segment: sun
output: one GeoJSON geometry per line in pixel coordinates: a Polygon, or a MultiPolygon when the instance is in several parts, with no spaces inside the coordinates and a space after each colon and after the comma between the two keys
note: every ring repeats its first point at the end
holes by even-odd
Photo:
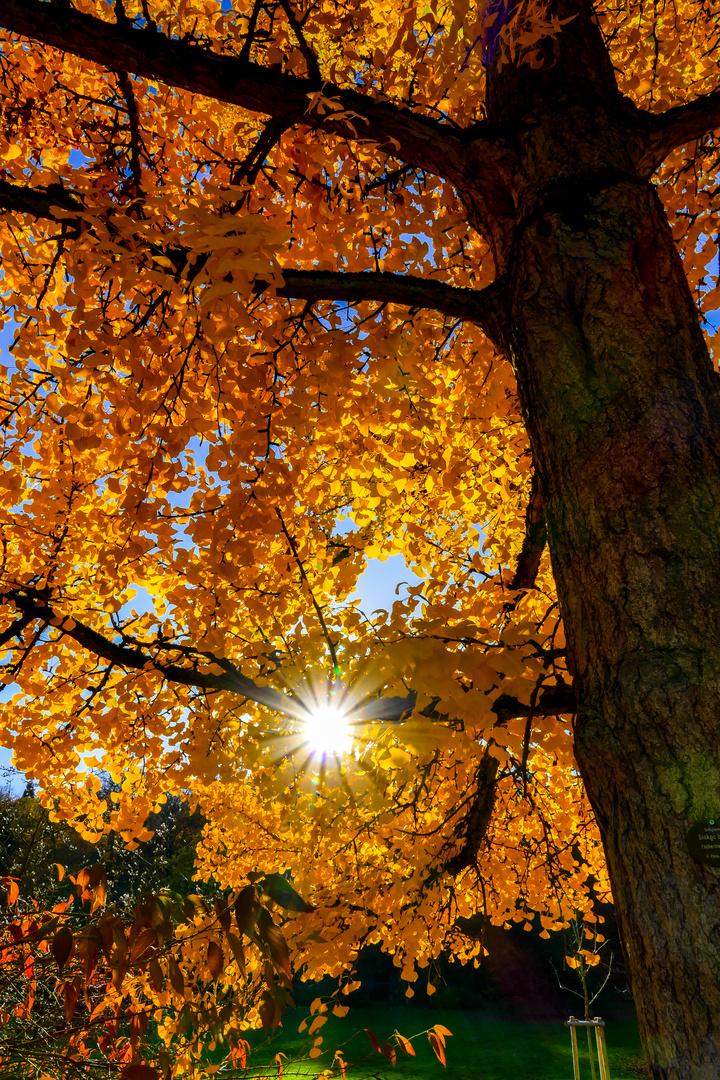
{"type": "Polygon", "coordinates": [[[318,756],[337,756],[350,753],[352,746],[352,734],[347,715],[332,705],[319,705],[309,712],[303,723],[303,731],[307,741],[318,756]]]}

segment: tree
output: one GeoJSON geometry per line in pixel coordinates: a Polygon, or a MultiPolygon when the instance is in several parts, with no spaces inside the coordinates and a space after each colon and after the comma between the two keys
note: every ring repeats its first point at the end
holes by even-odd
{"type": "Polygon", "coordinates": [[[691,857],[685,831],[719,808],[718,380],[708,350],[718,196],[718,13],[704,0],[655,5],[531,0],[368,2],[257,0],[252,3],[3,0],[3,305],[17,324],[2,396],[3,629],[6,681],[17,686],[1,720],[47,808],[95,837],[111,827],[134,844],[161,795],[193,789],[207,821],[199,869],[238,889],[251,871],[289,871],[316,911],[298,914],[292,947],[310,975],[345,971],[363,941],[382,941],[411,983],[449,941],[463,960],[482,955],[481,925],[541,915],[544,931],[564,925],[607,890],[604,855],[651,1076],[679,1080],[715,1077],[720,1063],[717,869],[691,857]],[[386,611],[364,616],[348,598],[366,560],[399,552],[424,579],[386,611]],[[301,719],[333,694],[355,724],[355,752],[313,771],[301,719]],[[110,807],[77,763],[96,752],[122,790],[110,807]]]}

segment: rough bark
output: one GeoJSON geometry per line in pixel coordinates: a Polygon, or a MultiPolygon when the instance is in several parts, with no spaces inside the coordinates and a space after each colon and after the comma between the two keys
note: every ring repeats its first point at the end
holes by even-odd
{"type": "Polygon", "coordinates": [[[579,704],[575,727],[576,757],[602,833],[626,961],[651,1075],[664,1080],[710,1080],[720,1074],[720,870],[695,862],[686,844],[689,823],[720,814],[720,382],[710,363],[697,313],[666,218],[653,189],[635,169],[636,155],[598,32],[582,3],[557,3],[560,13],[578,15],[553,45],[552,62],[534,83],[532,71],[497,73],[491,80],[491,119],[514,117],[525,107],[520,145],[522,165],[514,193],[521,212],[508,259],[511,354],[542,491],[552,562],[566,629],[568,654],[579,704]]]}

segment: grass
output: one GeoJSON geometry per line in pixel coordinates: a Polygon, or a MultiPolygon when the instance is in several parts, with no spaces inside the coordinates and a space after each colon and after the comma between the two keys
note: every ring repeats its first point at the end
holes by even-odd
{"type": "MultiPolygon", "coordinates": [[[[331,1066],[335,1048],[341,1048],[346,1062],[353,1065],[348,1070],[348,1080],[373,1077],[389,1080],[574,1080],[569,1029],[562,1023],[540,1023],[516,1022],[504,1015],[493,1016],[486,1011],[422,1010],[391,1005],[352,1009],[343,1019],[331,1017],[321,1031],[326,1049],[315,1061],[293,1062],[294,1057],[308,1054],[309,1045],[296,1029],[307,1010],[285,1013],[285,1029],[279,1029],[271,1039],[264,1040],[261,1033],[251,1033],[249,1039],[253,1050],[249,1060],[250,1072],[265,1072],[270,1066],[273,1076],[278,1075],[273,1060],[279,1051],[289,1056],[284,1065],[284,1080],[300,1077],[316,1077],[331,1066]],[[380,1041],[390,1039],[395,1029],[407,1038],[438,1022],[454,1033],[446,1041],[447,1071],[436,1058],[425,1035],[415,1040],[416,1057],[408,1057],[398,1046],[396,1067],[373,1050],[364,1028],[372,1029],[380,1041]]],[[[611,1080],[635,1080],[644,1075],[637,1023],[633,1018],[607,1021],[606,1036],[611,1080]]],[[[591,1080],[585,1032],[579,1031],[581,1080],[591,1080]]]]}

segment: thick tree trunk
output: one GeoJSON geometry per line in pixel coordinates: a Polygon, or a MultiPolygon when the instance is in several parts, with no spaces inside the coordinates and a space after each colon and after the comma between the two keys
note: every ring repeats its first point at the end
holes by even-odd
{"type": "Polygon", "coordinates": [[[694,861],[685,838],[690,823],[720,813],[720,380],[711,367],[696,309],[663,211],[650,184],[633,174],[623,106],[614,99],[612,76],[588,4],[558,1],[559,14],[577,14],[561,34],[546,72],[502,69],[490,79],[492,119],[522,121],[524,168],[513,184],[519,215],[503,266],[509,290],[511,355],[542,489],[551,555],[580,705],[575,726],[577,760],[602,833],[626,961],[651,1074],[669,1080],[716,1080],[720,1075],[720,870],[694,861]]]}
{"type": "Polygon", "coordinates": [[[584,199],[584,220],[550,211],[526,230],[513,274],[514,358],[543,492],[550,547],[580,706],[575,727],[576,757],[603,836],[629,974],[653,1076],[709,1080],[720,1075],[720,870],[701,865],[690,856],[685,837],[691,822],[720,814],[720,380],[712,370],[683,271],[663,215],[651,190],[621,181],[584,199]]]}

